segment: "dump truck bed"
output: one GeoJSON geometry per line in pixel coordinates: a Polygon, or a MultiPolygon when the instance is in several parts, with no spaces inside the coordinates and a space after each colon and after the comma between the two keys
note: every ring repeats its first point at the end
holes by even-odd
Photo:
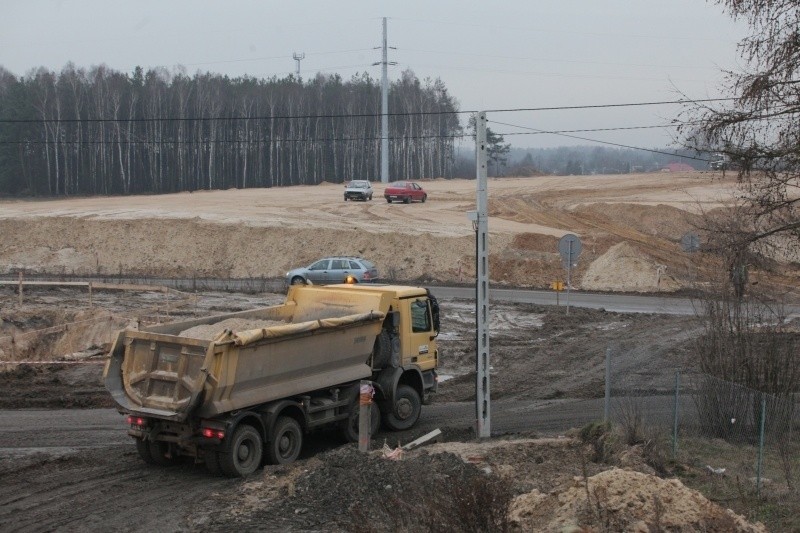
{"type": "Polygon", "coordinates": [[[120,332],[112,350],[105,374],[106,385],[119,405],[126,411],[182,422],[190,416],[208,417],[368,377],[371,373],[369,359],[385,313],[373,310],[377,302],[374,297],[352,301],[305,304],[289,301],[282,305],[155,326],[141,331],[127,330],[120,332]],[[239,331],[222,330],[211,340],[181,336],[188,329],[206,325],[211,326],[234,318],[281,323],[262,328],[239,331]]]}

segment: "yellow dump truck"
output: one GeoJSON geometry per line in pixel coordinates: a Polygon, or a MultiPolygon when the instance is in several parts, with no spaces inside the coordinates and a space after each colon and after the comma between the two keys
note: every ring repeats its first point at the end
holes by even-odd
{"type": "Polygon", "coordinates": [[[381,423],[388,430],[404,430],[413,427],[437,385],[439,310],[437,300],[423,287],[360,284],[319,286],[294,285],[289,288],[284,304],[119,332],[104,371],[105,384],[128,421],[140,457],[150,464],[167,465],[185,455],[205,464],[212,473],[236,477],[250,474],[265,463],[280,464],[294,461],[300,453],[305,433],[318,429],[337,426],[346,440],[357,441],[359,382],[367,379],[374,385],[376,402],[370,426],[375,432],[381,423]]]}

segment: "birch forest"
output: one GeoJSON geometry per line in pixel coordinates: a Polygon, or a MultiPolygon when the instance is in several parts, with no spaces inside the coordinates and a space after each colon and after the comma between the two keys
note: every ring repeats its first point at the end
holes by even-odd
{"type": "MultiPolygon", "coordinates": [[[[314,79],[230,77],[200,72],[190,77],[186,72],[136,68],[131,75],[100,66],[86,70],[70,64],[58,73],[41,68],[18,78],[0,66],[0,195],[32,196],[111,195],[293,185],[380,178],[381,110],[380,81],[362,73],[344,81],[339,75],[317,75],[314,79]]],[[[453,176],[455,139],[463,133],[457,113],[458,105],[441,80],[420,80],[409,70],[389,86],[390,175],[393,180],[453,176]]]]}

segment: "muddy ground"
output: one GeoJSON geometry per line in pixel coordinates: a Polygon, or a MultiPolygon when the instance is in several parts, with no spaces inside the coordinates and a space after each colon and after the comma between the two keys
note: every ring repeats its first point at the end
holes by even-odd
{"type": "MultiPolygon", "coordinates": [[[[745,499],[711,502],[668,478],[680,474],[684,480],[708,480],[699,459],[668,468],[661,446],[629,445],[595,430],[578,439],[576,429],[601,417],[606,352],[612,359],[612,393],[617,396],[640,394],[654,399],[668,413],[675,368],[692,368],[693,342],[701,328],[692,317],[616,313],[588,310],[493,302],[491,319],[493,439],[475,441],[473,302],[454,299],[442,300],[440,392],[412,431],[378,434],[368,456],[329,433],[311,436],[298,463],[284,467],[268,467],[243,481],[211,477],[201,463],[158,469],[142,464],[101,382],[103,358],[114,331],[121,327],[248,309],[280,301],[281,294],[179,293],[172,291],[95,291],[90,301],[85,289],[26,287],[22,308],[12,288],[0,286],[0,525],[0,530],[45,531],[218,531],[503,531],[639,531],[753,531],[723,509],[729,505],[747,512],[745,499]],[[400,462],[382,454],[438,428],[443,442],[405,453],[400,462]]],[[[360,255],[377,263],[382,279],[419,285],[473,282],[475,235],[466,213],[476,208],[474,180],[424,180],[430,199],[424,204],[390,205],[380,200],[380,183],[373,202],[342,202],[340,185],[198,192],[168,195],[0,201],[0,275],[105,275],[281,279],[286,271],[329,255],[360,255]]],[[[732,177],[709,173],[490,179],[490,276],[494,286],[545,288],[566,275],[556,245],[566,232],[579,235],[584,248],[572,274],[573,287],[581,290],[658,293],[695,289],[720,272],[720,260],[705,247],[714,237],[700,232],[703,247],[697,254],[684,251],[680,238],[699,227],[701,213],[724,213],[736,186],[732,177]]],[[[777,269],[768,278],[751,271],[751,280],[787,296],[798,288],[796,257],[778,257],[777,269]]],[[[770,516],[777,524],[795,523],[770,516]]]]}
{"type": "MultiPolygon", "coordinates": [[[[639,448],[621,449],[604,461],[595,460],[596,446],[573,437],[575,432],[547,430],[525,418],[543,406],[564,406],[559,418],[580,417],[581,404],[570,401],[602,397],[605,347],[614,348],[619,387],[643,393],[664,393],[675,368],[691,364],[691,342],[699,330],[695,318],[663,315],[628,315],[573,308],[567,316],[563,307],[495,303],[492,307],[492,394],[497,410],[496,438],[484,443],[474,439],[474,413],[468,402],[474,398],[474,307],[470,301],[442,300],[441,373],[445,376],[434,404],[426,407],[419,425],[406,433],[378,433],[370,455],[359,454],[354,445],[344,445],[336,432],[313,435],[297,464],[267,468],[244,481],[211,477],[203,466],[186,463],[166,470],[142,464],[101,382],[103,348],[110,338],[99,336],[88,346],[80,345],[75,327],[33,347],[60,346],[67,336],[74,351],[69,354],[31,352],[25,356],[59,363],[10,365],[0,375],[0,422],[7,430],[0,438],[0,528],[22,530],[126,530],[399,531],[465,531],[478,524],[478,530],[559,530],[566,525],[599,526],[608,522],[629,530],[641,522],[653,527],[675,524],[675,531],[750,531],[724,511],[693,492],[674,497],[675,501],[705,501],[690,507],[705,509],[690,520],[620,504],[611,516],[597,517],[587,499],[570,492],[578,479],[587,479],[609,470],[616,477],[633,475],[615,468],[622,467],[651,476],[657,473],[639,448]],[[387,459],[382,451],[407,443],[433,429],[443,430],[442,442],[405,453],[401,461],[387,459]],[[555,518],[554,509],[563,507],[563,517],[555,518]]],[[[2,292],[4,328],[18,333],[53,325],[52,308],[58,307],[58,317],[71,316],[87,307],[85,291],[59,288],[28,290],[25,307],[13,312],[11,288],[2,292]]],[[[192,304],[170,310],[170,319],[247,309],[280,301],[282,295],[202,293],[192,304]]],[[[95,295],[93,313],[136,319],[136,311],[181,296],[144,292],[95,295]]],[[[644,502],[655,496],[631,493],[644,502]]],[[[103,321],[110,337],[114,323],[103,321]]]]}

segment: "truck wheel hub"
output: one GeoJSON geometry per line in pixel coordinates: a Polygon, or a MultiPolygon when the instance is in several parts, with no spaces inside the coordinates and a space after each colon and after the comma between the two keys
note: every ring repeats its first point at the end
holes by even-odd
{"type": "Polygon", "coordinates": [[[243,444],[239,446],[237,452],[237,456],[240,461],[246,461],[250,455],[250,451],[249,446],[245,443],[243,443],[243,444]]]}
{"type": "Polygon", "coordinates": [[[395,408],[397,416],[401,419],[406,419],[411,415],[413,410],[411,402],[407,399],[400,399],[396,404],[396,408],[395,408]]]}

